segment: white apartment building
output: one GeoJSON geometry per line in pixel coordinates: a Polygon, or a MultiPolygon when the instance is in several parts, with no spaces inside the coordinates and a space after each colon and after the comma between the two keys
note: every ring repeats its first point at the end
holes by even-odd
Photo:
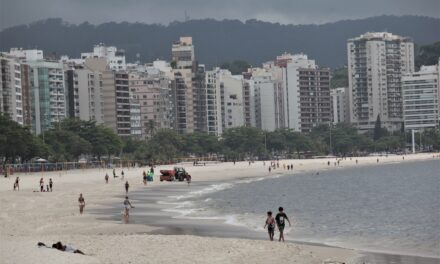
{"type": "Polygon", "coordinates": [[[224,97],[222,101],[221,88],[221,76],[225,70],[223,70],[217,67],[210,71],[206,71],[205,79],[206,91],[206,107],[207,111],[206,115],[207,121],[207,132],[214,135],[218,136],[223,133],[222,118],[222,102],[224,99],[224,97]]]}
{"type": "Polygon", "coordinates": [[[301,132],[310,132],[315,127],[322,124],[330,124],[331,120],[330,74],[330,70],[326,68],[319,68],[313,60],[308,59],[307,55],[303,54],[297,54],[293,55],[287,54],[283,54],[281,62],[276,61],[274,65],[279,65],[282,69],[281,76],[283,84],[284,104],[285,127],[301,132]]]}
{"type": "Polygon", "coordinates": [[[439,128],[440,122],[440,64],[432,66],[422,66],[418,72],[404,74],[402,78],[403,102],[403,114],[405,129],[408,130],[422,130],[428,128],[439,128]]]}
{"type": "Polygon", "coordinates": [[[341,88],[336,88],[331,90],[332,103],[333,117],[333,124],[342,123],[348,123],[350,122],[349,115],[349,104],[348,91],[348,87],[339,87],[341,88]]]}
{"type": "Polygon", "coordinates": [[[43,52],[44,51],[35,49],[29,50],[24,50],[21,48],[11,48],[9,54],[14,57],[18,58],[19,60],[32,61],[43,60],[43,52]]]}
{"type": "Polygon", "coordinates": [[[245,125],[244,110],[243,89],[244,83],[243,76],[239,75],[231,75],[230,72],[226,72],[222,77],[222,82],[220,86],[221,91],[221,95],[224,99],[222,115],[222,122],[223,130],[230,128],[243,126],[245,125]]]}
{"type": "Polygon", "coordinates": [[[207,132],[216,135],[221,135],[226,129],[245,125],[244,87],[246,83],[242,75],[232,75],[230,71],[222,69],[216,68],[211,71],[207,71],[205,80],[206,90],[206,105],[207,132]]]}
{"type": "MultiPolygon", "coordinates": [[[[110,69],[117,71],[125,71],[127,68],[125,56],[125,51],[123,50],[119,50],[114,46],[105,46],[105,45],[101,43],[99,44],[94,46],[93,52],[81,53],[81,59],[84,60],[88,58],[105,58],[107,61],[110,69]]],[[[74,59],[73,61],[77,62],[79,61],[74,59]]]]}
{"type": "Polygon", "coordinates": [[[138,138],[142,137],[142,133],[141,114],[141,110],[139,100],[135,98],[133,94],[131,92],[130,94],[130,116],[131,128],[130,126],[131,132],[131,136],[137,137],[138,138]]]}
{"type": "Polygon", "coordinates": [[[403,121],[401,79],[402,74],[414,72],[414,45],[412,40],[385,32],[368,32],[356,38],[349,39],[347,45],[348,62],[350,122],[356,126],[359,130],[364,131],[374,128],[375,120],[380,116],[383,126],[392,132],[400,129],[403,121]]]}
{"type": "Polygon", "coordinates": [[[13,120],[22,125],[24,124],[24,98],[23,93],[22,82],[21,63],[14,57],[7,54],[2,53],[0,56],[0,113],[7,114],[13,120]]]}

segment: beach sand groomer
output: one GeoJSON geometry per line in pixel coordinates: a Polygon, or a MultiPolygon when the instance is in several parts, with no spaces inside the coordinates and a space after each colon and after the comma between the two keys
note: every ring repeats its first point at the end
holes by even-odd
{"type": "Polygon", "coordinates": [[[82,215],[83,214],[83,210],[85,206],[85,200],[82,194],[83,193],[81,193],[78,199],[79,205],[80,214],[82,215]]]}
{"type": "Polygon", "coordinates": [[[275,218],[280,234],[279,239],[280,242],[282,240],[284,243],[284,236],[285,220],[287,220],[290,228],[291,224],[289,219],[285,213],[283,207],[279,207],[279,211],[275,218]]]}
{"type": "Polygon", "coordinates": [[[264,228],[267,226],[268,230],[269,237],[272,242],[274,239],[275,221],[274,217],[272,215],[272,211],[268,211],[267,213],[267,217],[264,228]]]}

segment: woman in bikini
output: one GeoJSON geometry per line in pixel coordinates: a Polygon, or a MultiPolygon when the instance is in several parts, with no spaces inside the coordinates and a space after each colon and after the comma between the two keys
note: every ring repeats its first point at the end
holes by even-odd
{"type": "Polygon", "coordinates": [[[129,216],[129,210],[130,208],[134,208],[130,202],[128,198],[128,196],[126,196],[124,202],[123,201],[124,209],[124,217],[126,222],[128,222],[129,216]]]}
{"type": "Polygon", "coordinates": [[[83,210],[85,206],[85,200],[81,193],[78,199],[79,205],[80,214],[82,215],[83,214],[83,210]]]}

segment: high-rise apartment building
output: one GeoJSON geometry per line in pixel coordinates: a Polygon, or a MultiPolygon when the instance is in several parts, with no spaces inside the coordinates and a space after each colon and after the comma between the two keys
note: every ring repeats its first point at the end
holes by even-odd
{"type": "Polygon", "coordinates": [[[281,77],[283,82],[285,112],[284,114],[286,122],[285,127],[301,132],[309,132],[315,127],[322,124],[331,124],[331,108],[330,85],[330,70],[327,68],[321,68],[317,66],[314,60],[309,60],[306,54],[294,54],[296,55],[283,54],[283,62],[286,66],[282,71],[281,77]]]}
{"type": "Polygon", "coordinates": [[[129,76],[128,72],[115,72],[115,81],[116,103],[116,116],[117,134],[121,136],[131,136],[131,129],[130,106],[130,101],[129,80],[129,76]]]}
{"type": "Polygon", "coordinates": [[[363,131],[372,129],[378,116],[380,116],[383,126],[392,132],[400,129],[403,121],[402,110],[402,89],[401,80],[402,74],[414,72],[414,43],[408,38],[402,37],[384,32],[370,32],[364,34],[357,38],[349,39],[347,44],[350,110],[350,122],[363,131]]]}
{"type": "Polygon", "coordinates": [[[125,55],[125,51],[123,50],[118,50],[116,47],[112,46],[105,46],[105,45],[101,43],[102,44],[95,45],[93,51],[94,52],[82,53],[81,54],[81,60],[84,60],[88,58],[105,58],[107,61],[109,68],[116,71],[125,71],[127,67],[126,62],[125,55]]]}
{"type": "Polygon", "coordinates": [[[25,124],[24,100],[22,84],[22,78],[21,65],[19,61],[14,57],[6,54],[0,54],[0,112],[6,114],[13,120],[22,125],[25,124]]]}
{"type": "MultiPolygon", "coordinates": [[[[127,107],[123,108],[117,105],[116,79],[115,72],[109,68],[107,61],[104,59],[94,58],[90,58],[92,59],[87,59],[85,65],[88,69],[96,74],[100,75],[100,82],[99,86],[101,90],[101,103],[103,118],[103,124],[107,127],[111,129],[116,133],[121,135],[125,135],[130,134],[130,127],[122,129],[124,130],[119,132],[118,122],[118,117],[117,108],[120,111],[125,111],[125,115],[123,120],[121,120],[125,125],[130,122],[130,113],[129,102],[127,107]],[[128,120],[126,119],[128,114],[128,120]]],[[[128,90],[127,92],[123,92],[122,99],[129,99],[129,95],[128,90]]]]}
{"type": "Polygon", "coordinates": [[[348,91],[348,87],[339,87],[341,88],[336,88],[331,90],[332,103],[333,115],[333,124],[342,123],[348,123],[350,122],[349,115],[349,104],[348,91]]]}
{"type": "Polygon", "coordinates": [[[422,130],[428,128],[440,128],[440,62],[438,65],[430,66],[422,66],[418,72],[404,74],[402,78],[403,102],[403,111],[404,125],[406,130],[422,130]]]}
{"type": "Polygon", "coordinates": [[[171,80],[161,71],[154,68],[145,72],[131,72],[129,75],[129,86],[132,98],[139,102],[141,132],[142,136],[149,136],[156,131],[163,128],[171,128],[173,124],[172,107],[172,103],[170,98],[171,86],[171,80]]]}
{"type": "Polygon", "coordinates": [[[173,68],[174,79],[172,87],[172,96],[174,103],[175,128],[180,133],[191,133],[196,131],[203,132],[207,132],[206,99],[205,70],[204,65],[198,65],[195,58],[193,41],[191,37],[182,37],[172,45],[172,60],[171,65],[173,68]]]}
{"type": "Polygon", "coordinates": [[[85,121],[93,120],[100,124],[104,123],[103,105],[102,86],[102,76],[101,72],[90,68],[87,66],[93,61],[97,61],[101,60],[101,63],[105,63],[105,59],[101,58],[97,59],[91,58],[93,59],[87,59],[84,65],[76,65],[71,68],[66,69],[65,72],[68,102],[68,108],[69,116],[78,118],[85,121]]]}
{"type": "Polygon", "coordinates": [[[179,41],[174,42],[172,45],[172,59],[173,67],[179,69],[194,69],[195,65],[195,57],[194,48],[193,44],[192,37],[180,37],[179,41]]]}
{"type": "Polygon", "coordinates": [[[206,71],[206,114],[207,132],[216,135],[221,135],[226,129],[245,125],[245,88],[246,82],[242,75],[232,75],[230,71],[216,68],[211,71],[206,71]]]}
{"type": "Polygon", "coordinates": [[[62,63],[52,61],[39,60],[35,61],[29,61],[27,62],[31,68],[30,78],[32,87],[32,100],[31,104],[32,112],[32,127],[35,133],[39,134],[53,127],[61,121],[67,116],[66,109],[66,95],[63,66],[62,63]]]}
{"type": "Polygon", "coordinates": [[[255,111],[256,127],[266,131],[275,131],[276,129],[283,128],[285,124],[284,111],[284,96],[282,87],[281,82],[272,79],[272,76],[254,76],[250,79],[254,84],[254,101],[255,111]]]}

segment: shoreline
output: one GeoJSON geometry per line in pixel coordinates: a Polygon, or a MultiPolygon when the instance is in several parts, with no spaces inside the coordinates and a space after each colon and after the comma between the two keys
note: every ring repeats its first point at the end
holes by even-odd
{"type": "MultiPolygon", "coordinates": [[[[270,180],[282,177],[292,177],[299,174],[304,174],[309,171],[299,171],[289,174],[276,174],[263,177],[243,177],[232,180],[221,182],[202,182],[191,189],[187,189],[186,183],[173,183],[172,191],[166,192],[166,188],[156,189],[156,192],[163,194],[162,198],[154,195],[154,199],[137,199],[142,203],[155,204],[154,208],[160,211],[156,214],[149,214],[149,218],[145,220],[139,220],[133,212],[134,224],[142,224],[159,228],[158,229],[147,233],[155,235],[193,235],[206,237],[249,239],[267,241],[267,233],[252,229],[243,224],[233,223],[227,219],[227,215],[203,216],[191,216],[191,212],[185,213],[183,208],[177,204],[181,202],[185,203],[187,198],[194,198],[199,193],[203,193],[200,196],[223,191],[225,188],[212,188],[217,185],[226,185],[231,184],[227,188],[234,188],[235,185],[263,180],[270,180]],[[164,222],[159,222],[155,217],[161,217],[168,218],[171,220],[164,222]],[[210,222],[210,224],[201,224],[200,221],[210,222]],[[184,228],[176,228],[176,226],[184,226],[184,228]],[[191,192],[197,193],[191,196],[191,192]],[[173,202],[167,201],[171,199],[173,202]]],[[[440,263],[440,257],[420,254],[406,254],[403,252],[354,248],[329,244],[317,241],[305,241],[286,238],[286,242],[294,244],[323,247],[342,249],[353,250],[359,253],[359,259],[368,262],[373,260],[378,261],[386,261],[399,258],[399,263],[410,263],[415,259],[417,263],[440,263]]],[[[114,212],[107,211],[108,220],[115,220],[119,218],[114,216],[114,212]]],[[[325,168],[319,171],[339,169],[341,170],[353,168],[349,167],[325,168]]],[[[392,165],[399,162],[392,162],[378,165],[381,166],[392,165]]],[[[151,211],[149,207],[143,207],[142,210],[151,211]]],[[[375,164],[362,165],[362,167],[374,166],[375,164]]],[[[141,191],[137,191],[136,197],[139,197],[141,191]]],[[[408,161],[411,162],[421,162],[419,161],[408,161]]]]}
{"type": "MultiPolygon", "coordinates": [[[[263,263],[273,260],[274,253],[279,260],[295,260],[300,263],[322,263],[330,259],[336,262],[348,262],[363,252],[348,249],[293,243],[281,244],[255,239],[218,238],[211,235],[203,236],[195,235],[160,235],[161,226],[147,225],[135,223],[126,225],[119,221],[107,221],[104,214],[100,215],[92,212],[102,212],[111,209],[111,204],[123,203],[121,199],[125,194],[122,180],[111,178],[109,184],[104,183],[104,172],[111,174],[111,170],[103,169],[84,170],[48,173],[42,174],[46,182],[50,176],[54,179],[54,193],[32,192],[37,186],[41,173],[17,175],[12,175],[10,179],[0,179],[0,194],[1,209],[0,220],[0,255],[8,263],[118,263],[131,261],[133,263],[173,263],[174,259],[186,263],[193,263],[205,259],[212,259],[211,263],[241,263],[243,257],[254,263],[263,263]],[[67,242],[72,244],[85,252],[88,256],[80,256],[36,248],[36,241],[48,242],[47,240],[67,242]],[[84,194],[87,203],[84,216],[79,216],[76,201],[80,191],[84,194]],[[21,179],[19,192],[11,191],[14,177],[19,175],[21,179]],[[160,253],[169,245],[177,246],[174,256],[160,253]],[[145,245],[149,245],[148,254],[144,255],[145,245]],[[118,248],[111,248],[113,242],[118,248]],[[42,262],[34,261],[41,258],[42,262]]],[[[245,162],[223,163],[198,167],[186,166],[193,178],[193,183],[199,181],[208,184],[238,180],[254,179],[269,176],[268,169],[258,162],[250,166],[245,162]]],[[[154,193],[160,191],[161,186],[168,186],[168,183],[159,183],[157,172],[163,168],[169,168],[174,165],[156,167],[155,181],[144,187],[141,182],[141,173],[144,168],[124,168],[126,178],[132,186],[129,193],[130,199],[136,200],[136,191],[148,192],[154,199],[154,193]]],[[[336,167],[325,164],[333,159],[280,161],[295,164],[294,172],[315,172],[336,167]]],[[[382,164],[432,159],[432,153],[405,156],[405,161],[401,161],[401,156],[379,157],[382,164]]],[[[375,165],[377,157],[359,158],[359,165],[353,164],[355,159],[342,161],[342,168],[354,166],[375,165]]],[[[281,168],[271,173],[291,174],[281,168]]],[[[153,204],[154,210],[160,211],[159,204],[153,204]]],[[[116,212],[115,218],[120,217],[120,212],[116,212]]],[[[179,232],[188,232],[181,227],[179,232]]],[[[152,216],[147,212],[144,217],[152,216]]]]}

